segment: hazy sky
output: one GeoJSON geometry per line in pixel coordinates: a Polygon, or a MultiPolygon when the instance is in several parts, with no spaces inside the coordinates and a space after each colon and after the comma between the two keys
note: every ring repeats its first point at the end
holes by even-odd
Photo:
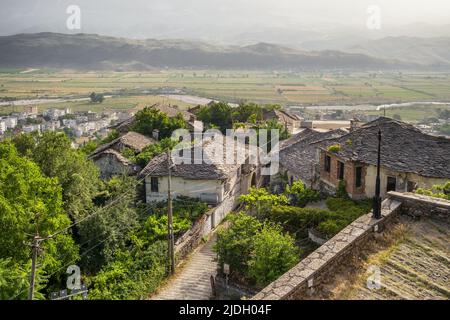
{"type": "Polygon", "coordinates": [[[365,28],[368,15],[366,11],[370,5],[377,5],[381,10],[382,25],[385,29],[413,23],[450,24],[450,0],[273,0],[119,0],[0,0],[0,35],[6,35],[24,32],[52,31],[57,32],[71,32],[66,27],[67,14],[66,10],[69,5],[78,5],[81,10],[81,23],[82,29],[77,32],[96,33],[141,38],[149,37],[162,38],[178,37],[207,39],[222,38],[230,35],[258,30],[283,28],[295,30],[300,29],[331,29],[346,26],[361,29],[365,28]]]}

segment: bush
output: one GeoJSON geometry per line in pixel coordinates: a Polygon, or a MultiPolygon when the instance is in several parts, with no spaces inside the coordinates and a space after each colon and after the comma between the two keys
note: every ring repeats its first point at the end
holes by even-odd
{"type": "Polygon", "coordinates": [[[415,192],[415,193],[429,196],[437,198],[445,199],[450,200],[450,181],[449,181],[442,185],[436,185],[434,186],[430,189],[418,188],[415,192]]]}
{"type": "Polygon", "coordinates": [[[336,197],[339,198],[346,199],[350,199],[350,198],[346,190],[346,184],[344,180],[340,180],[342,181],[339,181],[338,186],[336,192],[336,197]]]}
{"type": "Polygon", "coordinates": [[[326,149],[330,152],[336,153],[340,151],[341,149],[341,145],[339,144],[334,144],[336,145],[331,145],[326,149]]]}
{"type": "Polygon", "coordinates": [[[306,206],[309,202],[312,202],[320,200],[320,195],[317,191],[307,188],[301,180],[300,180],[293,182],[292,186],[287,185],[285,193],[292,196],[294,200],[294,205],[302,207],[306,206]]]}
{"type": "Polygon", "coordinates": [[[251,258],[248,263],[249,269],[248,276],[259,285],[264,286],[273,281],[290,269],[298,262],[299,258],[298,250],[294,244],[294,240],[289,234],[284,234],[280,226],[271,224],[265,224],[261,231],[253,237],[253,244],[254,248],[252,252],[251,258]]]}
{"type": "Polygon", "coordinates": [[[267,189],[263,188],[251,188],[248,194],[240,196],[240,200],[248,210],[255,212],[258,216],[266,213],[274,207],[288,204],[289,202],[288,198],[283,194],[278,195],[270,194],[267,189]]]}
{"type": "Polygon", "coordinates": [[[247,262],[253,250],[254,243],[253,238],[258,232],[262,224],[255,218],[244,213],[229,215],[228,219],[230,223],[229,228],[220,231],[217,236],[217,241],[213,249],[218,253],[219,259],[219,264],[222,265],[225,263],[229,264],[232,269],[238,271],[243,274],[247,274],[248,270],[247,262]]]}
{"type": "Polygon", "coordinates": [[[167,243],[164,241],[158,241],[150,246],[145,250],[141,248],[129,251],[122,251],[118,253],[114,261],[104,266],[100,272],[95,276],[88,279],[89,292],[88,297],[92,300],[104,299],[111,300],[140,299],[145,298],[150,294],[156,290],[163,280],[166,274],[167,252],[167,243]]]}

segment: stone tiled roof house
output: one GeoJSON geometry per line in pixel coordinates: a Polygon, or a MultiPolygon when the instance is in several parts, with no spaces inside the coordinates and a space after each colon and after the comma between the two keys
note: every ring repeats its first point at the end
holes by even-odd
{"type": "MultiPolygon", "coordinates": [[[[193,162],[175,164],[172,158],[171,160],[172,165],[171,170],[172,193],[175,198],[180,195],[199,199],[210,204],[219,204],[231,198],[234,205],[239,195],[247,193],[250,187],[259,185],[260,174],[258,166],[253,161],[249,161],[248,152],[244,158],[239,159],[231,164],[227,164],[225,159],[219,162],[218,154],[227,147],[231,146],[232,153],[236,154],[238,150],[246,150],[246,146],[240,143],[229,145],[230,140],[226,138],[221,141],[209,140],[188,149],[187,155],[180,155],[187,159],[196,152],[196,147],[203,155],[203,160],[198,163],[193,162]]],[[[168,187],[168,158],[167,154],[161,154],[150,161],[140,174],[140,176],[145,178],[146,202],[160,201],[167,199],[168,187]]]]}
{"type": "Polygon", "coordinates": [[[129,132],[124,135],[112,141],[97,148],[94,152],[90,154],[88,158],[94,161],[100,171],[100,175],[102,179],[108,179],[115,175],[126,174],[134,175],[140,171],[140,168],[125,157],[122,154],[125,148],[132,150],[137,154],[141,152],[145,147],[155,142],[154,140],[136,132],[129,132]]]}
{"type": "Polygon", "coordinates": [[[290,133],[294,133],[300,127],[302,119],[300,116],[295,115],[283,110],[272,109],[268,110],[269,109],[265,109],[263,110],[263,114],[262,116],[264,121],[271,120],[276,120],[285,127],[288,132],[290,133]]]}
{"type": "Polygon", "coordinates": [[[280,182],[280,175],[286,176],[287,180],[286,182],[291,183],[297,180],[301,180],[309,187],[317,187],[317,183],[319,179],[318,164],[319,166],[319,151],[318,146],[316,143],[325,139],[338,137],[348,133],[348,131],[340,129],[324,132],[307,128],[286,140],[280,143],[279,162],[279,175],[271,178],[271,184],[276,184],[280,182]]]}
{"type": "Polygon", "coordinates": [[[318,143],[320,150],[320,179],[323,188],[331,191],[335,190],[341,180],[345,181],[347,193],[354,199],[373,197],[375,193],[375,187],[378,139],[377,135],[380,128],[382,134],[381,153],[381,193],[383,198],[389,190],[402,192],[411,191],[419,187],[429,188],[434,185],[444,183],[450,179],[450,139],[428,135],[412,125],[384,117],[382,117],[364,125],[360,128],[338,138],[328,139],[318,143]]]}

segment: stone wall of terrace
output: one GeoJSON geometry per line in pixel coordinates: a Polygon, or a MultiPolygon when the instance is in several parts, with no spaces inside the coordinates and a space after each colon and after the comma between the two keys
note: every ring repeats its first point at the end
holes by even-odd
{"type": "Polygon", "coordinates": [[[318,288],[323,280],[333,275],[336,266],[344,264],[353,256],[357,256],[364,245],[381,229],[389,226],[389,221],[396,215],[402,213],[412,214],[416,216],[442,215],[450,218],[450,201],[407,193],[390,192],[382,204],[382,219],[378,220],[372,218],[372,212],[362,216],[346,227],[339,233],[316,250],[279,278],[273,282],[252,298],[256,300],[302,299],[306,298],[314,292],[315,288],[318,288]]]}

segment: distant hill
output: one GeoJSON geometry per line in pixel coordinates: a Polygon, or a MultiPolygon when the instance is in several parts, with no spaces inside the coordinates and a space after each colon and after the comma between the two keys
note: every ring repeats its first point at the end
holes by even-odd
{"type": "Polygon", "coordinates": [[[331,69],[391,69],[407,68],[415,66],[393,59],[382,59],[358,53],[348,53],[336,51],[314,51],[308,52],[271,44],[263,43],[247,46],[224,46],[212,45],[203,42],[180,40],[135,40],[87,34],[79,34],[73,35],[53,33],[38,33],[36,34],[22,34],[0,37],[0,67],[37,67],[87,69],[99,70],[104,69],[142,70],[154,68],[201,68],[224,69],[283,69],[306,70],[331,69]]]}
{"type": "Polygon", "coordinates": [[[450,37],[429,38],[407,37],[387,37],[382,39],[363,42],[357,45],[351,46],[344,50],[347,52],[358,53],[384,59],[391,59],[398,58],[405,62],[431,66],[450,66],[450,37]]]}

